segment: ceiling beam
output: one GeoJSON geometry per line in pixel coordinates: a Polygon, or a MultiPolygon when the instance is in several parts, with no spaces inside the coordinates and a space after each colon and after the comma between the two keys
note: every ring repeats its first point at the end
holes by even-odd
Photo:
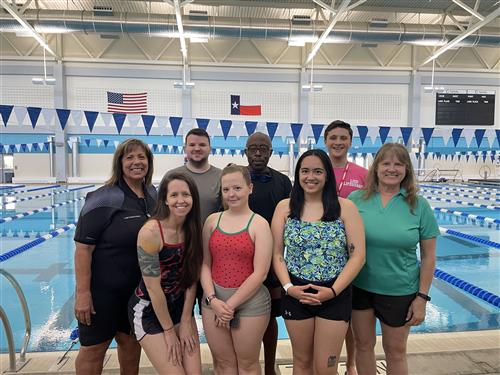
{"type": "Polygon", "coordinates": [[[28,7],[32,2],[32,0],[27,0],[19,9],[19,13],[22,14],[23,14],[28,7]]]}
{"type": "Polygon", "coordinates": [[[476,23],[470,27],[464,32],[445,45],[440,48],[436,51],[421,64],[424,65],[430,62],[435,59],[443,53],[456,45],[461,41],[478,30],[485,25],[492,21],[500,15],[500,7],[491,13],[482,21],[476,23]]]}
{"type": "MultiPolygon", "coordinates": [[[[331,13],[335,15],[331,19],[327,27],[319,38],[314,45],[306,60],[304,65],[308,64],[312,60],[323,43],[330,33],[333,28],[340,18],[341,15],[343,14],[350,2],[350,0],[343,0],[341,4],[336,13],[331,13]]],[[[313,0],[318,1],[320,0],[313,0]]]]}
{"type": "Polygon", "coordinates": [[[48,52],[58,60],[61,60],[60,56],[50,48],[50,46],[45,42],[44,37],[37,32],[23,17],[21,13],[13,6],[5,0],[0,0],[0,4],[19,24],[25,28],[34,39],[48,52]]]}
{"type": "Polygon", "coordinates": [[[174,3],[175,13],[177,25],[178,30],[182,56],[183,57],[183,61],[187,62],[188,54],[186,41],[185,39],[183,26],[182,21],[181,8],[179,0],[173,0],[174,3]]]}
{"type": "Polygon", "coordinates": [[[452,0],[453,2],[468,12],[475,17],[482,21],[484,20],[484,17],[475,10],[471,8],[459,0],[452,0]]]}
{"type": "Polygon", "coordinates": [[[8,39],[5,33],[0,33],[0,37],[4,37],[3,38],[11,47],[19,56],[23,56],[23,53],[8,39]]]}

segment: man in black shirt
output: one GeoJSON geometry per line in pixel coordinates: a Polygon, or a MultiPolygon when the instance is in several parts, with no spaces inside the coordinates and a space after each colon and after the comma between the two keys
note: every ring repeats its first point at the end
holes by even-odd
{"type": "MultiPolygon", "coordinates": [[[[262,216],[271,224],[274,211],[276,206],[280,201],[289,197],[292,188],[290,180],[287,176],[267,166],[272,152],[272,145],[270,137],[263,133],[257,132],[250,136],[247,141],[245,151],[248,161],[248,168],[250,172],[253,186],[253,191],[249,198],[249,205],[251,210],[262,216]]],[[[278,331],[276,319],[280,314],[281,285],[271,267],[267,278],[264,284],[269,290],[272,300],[272,305],[271,318],[268,326],[263,338],[264,347],[265,369],[265,375],[275,375],[275,359],[278,331]]]]}

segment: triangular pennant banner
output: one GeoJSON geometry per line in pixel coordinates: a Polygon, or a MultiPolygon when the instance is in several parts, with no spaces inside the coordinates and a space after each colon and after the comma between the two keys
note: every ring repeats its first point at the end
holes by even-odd
{"type": "Polygon", "coordinates": [[[423,138],[424,138],[425,145],[428,146],[429,143],[433,133],[434,129],[435,128],[421,128],[423,138]]]}
{"type": "Polygon", "coordinates": [[[64,130],[67,124],[68,119],[71,112],[70,110],[64,109],[56,109],[56,111],[59,121],[60,125],[62,130],[64,130]]]}
{"type": "Polygon", "coordinates": [[[41,108],[37,107],[27,107],[28,114],[33,128],[34,130],[36,126],[41,112],[41,108]]]}
{"type": "Polygon", "coordinates": [[[90,132],[92,132],[98,115],[99,115],[99,112],[89,111],[84,111],[85,119],[86,117],[87,122],[90,132]]]}
{"type": "Polygon", "coordinates": [[[196,121],[199,129],[200,128],[206,130],[209,124],[210,120],[208,119],[200,118],[196,118],[196,121]]]}
{"type": "Polygon", "coordinates": [[[100,147],[102,144],[102,139],[96,139],[97,147],[100,147]]]}
{"type": "Polygon", "coordinates": [[[116,128],[119,134],[120,134],[122,129],[127,115],[126,114],[118,113],[114,113],[112,114],[115,124],[116,128]]]}
{"type": "Polygon", "coordinates": [[[18,125],[23,125],[25,117],[26,117],[27,113],[26,107],[18,106],[14,106],[14,110],[15,116],[18,122],[18,125]]]}
{"type": "Polygon", "coordinates": [[[361,146],[362,144],[363,146],[366,139],[368,132],[368,127],[366,126],[357,126],[359,137],[361,142],[361,146]]]}
{"type": "Polygon", "coordinates": [[[297,143],[298,139],[300,135],[303,125],[302,123],[292,123],[290,124],[293,137],[296,143],[297,143]]]}
{"type": "Polygon", "coordinates": [[[476,140],[477,145],[478,149],[480,147],[486,130],[484,129],[476,129],[474,133],[476,140]]]}
{"type": "Polygon", "coordinates": [[[270,137],[272,141],[274,137],[277,129],[278,127],[278,123],[276,122],[266,122],[266,126],[269,137],[270,137]]]}
{"type": "Polygon", "coordinates": [[[452,131],[452,137],[454,146],[456,147],[460,138],[461,134],[463,130],[462,128],[453,128],[452,131]]]}
{"type": "Polygon", "coordinates": [[[413,129],[410,127],[402,127],[400,128],[401,132],[401,135],[403,139],[404,145],[407,146],[413,129]]]}
{"type": "Polygon", "coordinates": [[[220,123],[222,130],[224,138],[225,139],[227,139],[227,137],[232,126],[232,121],[230,120],[220,120],[220,123]]]}
{"type": "Polygon", "coordinates": [[[109,142],[109,140],[103,140],[103,143],[105,147],[107,147],[109,142]]]}
{"type": "Polygon", "coordinates": [[[258,123],[255,121],[245,121],[245,126],[247,131],[247,135],[249,136],[253,134],[255,131],[258,123]]]}
{"type": "Polygon", "coordinates": [[[78,110],[71,110],[71,117],[75,126],[80,126],[82,125],[83,115],[82,111],[78,110]]]}
{"type": "Polygon", "coordinates": [[[181,123],[182,121],[182,117],[169,117],[169,121],[171,125],[174,137],[175,135],[176,137],[181,123]]]}
{"type": "Polygon", "coordinates": [[[119,141],[113,141],[114,147],[117,148],[118,148],[118,147],[120,143],[119,141]]]}
{"type": "Polygon", "coordinates": [[[91,139],[84,139],[84,141],[88,148],[89,146],[90,148],[91,139]]]}
{"type": "Polygon", "coordinates": [[[154,121],[155,120],[155,116],[153,115],[141,115],[142,119],[145,129],[147,135],[149,135],[150,132],[154,121]]]}
{"type": "Polygon", "coordinates": [[[32,150],[32,148],[33,144],[29,143],[26,145],[26,146],[29,152],[33,151],[32,150]]]}
{"type": "Polygon", "coordinates": [[[318,143],[324,126],[323,124],[311,124],[311,126],[314,138],[316,143],[318,143]]]}
{"type": "MultiPolygon", "coordinates": [[[[495,130],[496,134],[497,142],[500,147],[500,130],[495,130]]],[[[491,143],[493,147],[493,140],[491,143]]]]}
{"type": "Polygon", "coordinates": [[[44,119],[45,123],[45,126],[50,127],[48,126],[53,126],[54,123],[55,111],[54,109],[47,108],[43,108],[42,111],[42,115],[44,119]]]}
{"type": "Polygon", "coordinates": [[[110,126],[112,115],[111,113],[101,112],[100,115],[103,122],[106,127],[110,126]]]}
{"type": "Polygon", "coordinates": [[[0,113],[5,126],[7,126],[7,124],[8,122],[13,109],[13,106],[11,105],[0,105],[0,113]]]}
{"type": "Polygon", "coordinates": [[[379,128],[379,133],[382,145],[383,143],[384,145],[386,141],[391,127],[381,126],[379,128]]]}

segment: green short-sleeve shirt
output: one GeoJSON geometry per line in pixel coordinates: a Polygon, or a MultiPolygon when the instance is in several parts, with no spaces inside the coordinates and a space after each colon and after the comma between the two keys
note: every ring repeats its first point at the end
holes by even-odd
{"type": "Polygon", "coordinates": [[[425,199],[419,196],[412,214],[409,206],[405,200],[406,191],[402,189],[382,208],[380,193],[374,193],[367,201],[362,198],[363,190],[355,191],[348,196],[355,203],[364,222],[366,239],[366,263],[352,284],[358,287],[373,293],[396,296],[409,294],[417,292],[419,287],[419,266],[416,251],[417,246],[421,240],[437,237],[440,233],[439,228],[431,207],[425,199]]]}

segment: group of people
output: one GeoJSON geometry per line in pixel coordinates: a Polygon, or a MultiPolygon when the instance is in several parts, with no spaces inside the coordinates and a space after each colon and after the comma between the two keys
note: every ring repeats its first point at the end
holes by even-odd
{"type": "Polygon", "coordinates": [[[348,375],[375,374],[375,322],[380,321],[388,374],[407,374],[406,345],[410,327],[423,322],[435,264],[436,239],[439,229],[430,206],[419,196],[409,155],[403,145],[387,144],[381,147],[368,171],[346,160],[352,141],[351,125],[335,120],[324,131],[324,141],[328,153],[318,149],[307,150],[297,161],[292,185],[288,177],[268,166],[273,144],[264,133],[254,133],[248,138],[245,150],[249,166],[231,164],[221,170],[209,164],[210,138],[204,129],[190,129],[185,139],[186,165],[167,171],[156,191],[152,184],[153,156],[146,144],[136,139],[129,139],[119,145],[114,155],[112,176],[102,188],[88,194],[77,225],[75,259],[76,287],[75,315],[78,321],[81,346],[76,361],[77,374],[99,374],[102,370],[106,351],[113,339],[117,341],[119,363],[123,374],[138,374],[141,346],[159,374],[201,374],[201,358],[198,332],[194,317],[194,305],[198,299],[204,332],[212,355],[215,374],[260,374],[259,353],[263,342],[265,375],[274,375],[278,331],[276,317],[283,317],[291,341],[294,375],[336,374],[342,345],[346,338],[348,375]],[[417,246],[420,250],[420,264],[417,256],[417,246]]]}

